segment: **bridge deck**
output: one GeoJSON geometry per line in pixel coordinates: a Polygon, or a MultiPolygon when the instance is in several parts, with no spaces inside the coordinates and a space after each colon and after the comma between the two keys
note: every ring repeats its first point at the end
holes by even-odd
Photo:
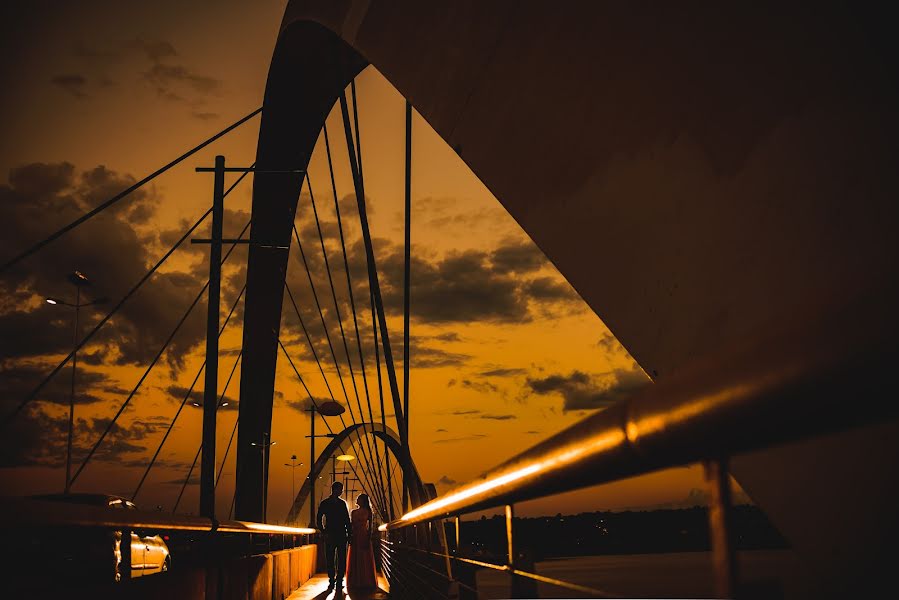
{"type": "Polygon", "coordinates": [[[320,573],[315,575],[289,596],[287,600],[386,600],[390,597],[385,590],[389,590],[389,586],[382,574],[378,573],[378,582],[379,588],[374,590],[356,590],[348,591],[344,589],[342,593],[335,593],[334,590],[328,591],[328,578],[326,574],[320,573]]]}

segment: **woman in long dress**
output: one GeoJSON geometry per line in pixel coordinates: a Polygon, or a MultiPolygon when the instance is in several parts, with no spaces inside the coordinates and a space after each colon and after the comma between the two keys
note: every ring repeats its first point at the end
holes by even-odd
{"type": "Polygon", "coordinates": [[[372,515],[369,497],[365,494],[361,494],[357,497],[356,504],[357,508],[352,511],[351,516],[352,535],[347,558],[347,588],[355,588],[360,589],[376,587],[375,563],[371,539],[372,515]]]}

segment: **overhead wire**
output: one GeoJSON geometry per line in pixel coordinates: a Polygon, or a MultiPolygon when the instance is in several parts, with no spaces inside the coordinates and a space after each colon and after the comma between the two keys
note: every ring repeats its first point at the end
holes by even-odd
{"type": "Polygon", "coordinates": [[[263,109],[260,107],[234,123],[145,177],[65,226],[0,265],[0,274],[53,241],[115,204],[158,176],[162,174],[260,113],[263,109]]]}
{"type": "MultiPolygon", "coordinates": [[[[209,284],[208,279],[206,283],[196,296],[169,336],[146,369],[136,385],[121,406],[115,415],[109,422],[100,437],[91,449],[71,479],[71,483],[75,482],[115,424],[160,358],[165,352],[169,344],[208,288],[209,284]]],[[[237,245],[235,241],[220,262],[225,263],[237,245]]],[[[249,227],[249,220],[238,239],[242,237],[249,227]]]]}
{"type": "MultiPolygon", "coordinates": [[[[205,358],[198,370],[196,375],[187,391],[154,454],[147,466],[131,498],[132,502],[135,500],[160,453],[184,407],[189,399],[198,380],[204,369],[206,364],[205,358]]],[[[232,305],[226,318],[219,332],[219,336],[221,336],[230,320],[239,301],[247,288],[245,284],[232,305]]]]}
{"type": "MultiPolygon", "coordinates": [[[[117,312],[165,262],[181,245],[206,219],[212,212],[211,206],[170,248],[148,271],[116,304],[72,350],[17,406],[12,413],[6,416],[0,430],[10,424],[26,405],[34,399],[46,385],[75,355],[117,312]]],[[[222,196],[225,197],[242,181],[247,173],[243,173],[222,196]]]]}

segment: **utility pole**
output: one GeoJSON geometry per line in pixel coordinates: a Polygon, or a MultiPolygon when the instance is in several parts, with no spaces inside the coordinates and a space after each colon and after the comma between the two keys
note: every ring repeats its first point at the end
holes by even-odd
{"type": "Polygon", "coordinates": [[[210,242],[208,298],[205,377],[202,438],[202,451],[200,477],[200,514],[211,519],[215,518],[215,455],[217,396],[220,313],[220,292],[224,197],[225,156],[219,155],[215,157],[211,237],[210,242]]]}
{"type": "Polygon", "coordinates": [[[246,239],[223,239],[224,195],[225,172],[305,173],[303,170],[273,171],[258,171],[253,167],[225,167],[225,156],[216,155],[213,167],[197,167],[196,172],[214,174],[211,237],[207,239],[193,238],[190,243],[210,244],[205,378],[203,412],[202,455],[200,477],[200,514],[211,519],[215,519],[215,456],[218,368],[218,361],[220,321],[220,294],[222,251],[222,243],[237,244],[249,244],[279,250],[288,250],[287,246],[268,244],[258,244],[246,239]]]}

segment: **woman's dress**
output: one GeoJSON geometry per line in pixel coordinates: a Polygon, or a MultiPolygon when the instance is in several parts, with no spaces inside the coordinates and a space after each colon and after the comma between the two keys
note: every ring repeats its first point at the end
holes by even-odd
{"type": "Polygon", "coordinates": [[[347,558],[347,588],[372,588],[376,586],[375,564],[370,530],[371,524],[371,513],[362,507],[351,511],[352,536],[347,558]]]}

